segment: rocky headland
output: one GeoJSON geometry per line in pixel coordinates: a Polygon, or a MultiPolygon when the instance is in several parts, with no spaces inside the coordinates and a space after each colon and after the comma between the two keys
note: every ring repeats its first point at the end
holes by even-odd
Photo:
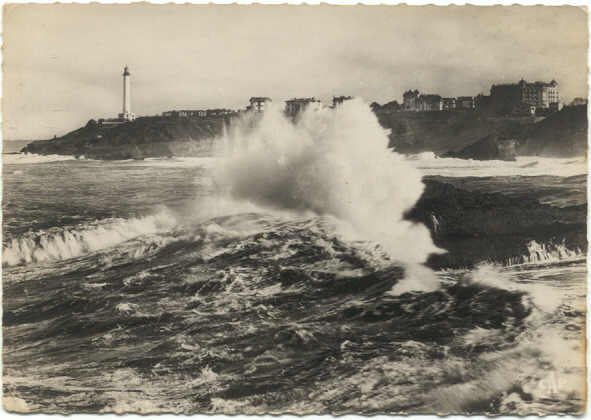
{"type": "Polygon", "coordinates": [[[87,158],[107,160],[142,159],[152,157],[193,156],[202,156],[211,153],[212,140],[220,135],[231,122],[231,116],[192,118],[144,117],[117,125],[102,125],[93,120],[89,121],[85,126],[56,139],[44,141],[34,141],[23,148],[21,152],[48,155],[56,154],[61,155],[83,156],[87,158]]]}
{"type": "MultiPolygon", "coordinates": [[[[382,127],[390,129],[390,146],[402,153],[415,153],[430,151],[438,154],[470,159],[513,159],[515,155],[534,155],[567,157],[583,155],[586,151],[587,139],[587,106],[569,106],[543,120],[533,117],[494,117],[481,115],[474,111],[426,112],[390,112],[387,107],[373,109],[382,127]],[[512,147],[507,141],[514,141],[512,147]]],[[[175,117],[143,117],[116,126],[102,125],[92,120],[85,126],[55,139],[44,141],[34,141],[21,150],[27,153],[83,156],[95,159],[141,159],[149,157],[198,156],[209,153],[213,139],[219,136],[235,116],[226,116],[187,118],[175,117]]]]}

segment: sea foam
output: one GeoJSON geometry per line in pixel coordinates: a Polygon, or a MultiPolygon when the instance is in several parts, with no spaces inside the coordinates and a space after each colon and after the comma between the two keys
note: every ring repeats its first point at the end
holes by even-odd
{"type": "Polygon", "coordinates": [[[3,164],[32,164],[71,160],[76,160],[76,157],[72,156],[58,155],[42,155],[27,153],[20,153],[18,154],[3,154],[2,157],[3,164]]]}
{"type": "Polygon", "coordinates": [[[2,256],[2,266],[11,266],[57,260],[63,260],[80,256],[92,252],[111,247],[136,237],[143,235],[165,232],[175,226],[176,221],[173,215],[164,210],[158,213],[144,217],[127,219],[108,219],[78,226],[56,228],[35,232],[30,232],[20,237],[10,240],[3,249],[2,256]]]}
{"type": "Polygon", "coordinates": [[[585,157],[563,158],[558,158],[534,156],[518,156],[515,161],[487,160],[479,160],[438,157],[434,152],[424,152],[406,156],[405,159],[413,166],[418,169],[425,175],[455,177],[480,177],[503,176],[557,176],[566,177],[587,174],[587,162],[585,157]]]}

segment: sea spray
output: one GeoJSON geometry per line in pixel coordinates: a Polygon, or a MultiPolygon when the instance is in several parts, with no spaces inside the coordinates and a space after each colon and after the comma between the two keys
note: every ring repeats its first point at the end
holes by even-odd
{"type": "Polygon", "coordinates": [[[262,115],[247,116],[233,125],[222,139],[222,160],[214,176],[219,188],[226,194],[239,202],[247,202],[269,209],[334,216],[350,226],[349,234],[381,244],[393,259],[408,267],[407,281],[399,287],[400,291],[435,289],[438,283],[429,270],[419,268],[430,254],[443,252],[433,244],[428,229],[423,225],[403,220],[404,213],[416,203],[424,189],[420,172],[398,154],[388,149],[388,134],[365,103],[358,99],[349,101],[334,109],[308,109],[294,122],[285,117],[279,108],[271,107],[262,115]]]}
{"type": "Polygon", "coordinates": [[[567,247],[564,240],[560,243],[555,243],[551,242],[545,243],[539,243],[532,239],[527,245],[528,255],[523,257],[523,263],[532,263],[555,262],[580,258],[584,258],[584,254],[580,249],[572,250],[567,247]]]}

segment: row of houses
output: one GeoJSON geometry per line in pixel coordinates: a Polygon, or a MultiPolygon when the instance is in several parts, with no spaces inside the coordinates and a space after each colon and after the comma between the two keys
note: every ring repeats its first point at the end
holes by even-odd
{"type": "Polygon", "coordinates": [[[557,111],[561,109],[559,89],[558,83],[554,80],[547,82],[528,82],[522,79],[518,83],[491,85],[490,95],[479,94],[475,97],[470,96],[450,97],[443,97],[437,94],[424,94],[415,89],[404,92],[403,101],[398,110],[403,111],[413,111],[417,112],[432,111],[467,110],[477,110],[499,115],[522,114],[545,114],[557,111]]]}
{"type": "MultiPolygon", "coordinates": [[[[202,110],[198,109],[192,110],[172,110],[163,112],[161,117],[199,118],[212,117],[217,117],[229,115],[237,115],[244,112],[252,112],[263,113],[272,102],[272,99],[268,97],[250,97],[249,104],[246,108],[241,110],[221,109],[212,109],[202,110]]],[[[310,107],[318,109],[324,106],[321,101],[313,97],[306,97],[304,98],[295,98],[285,101],[285,112],[289,117],[294,117],[310,107]]],[[[332,107],[335,107],[352,98],[351,96],[334,96],[332,102],[332,107]]]]}
{"type": "MultiPolygon", "coordinates": [[[[560,110],[562,106],[560,102],[559,86],[555,80],[548,82],[527,82],[523,79],[517,83],[492,85],[489,95],[480,94],[476,96],[443,97],[438,94],[425,94],[416,89],[404,92],[402,105],[394,101],[385,106],[390,111],[407,111],[422,112],[435,111],[476,110],[480,112],[495,115],[543,115],[560,110]]],[[[272,103],[272,99],[268,97],[250,97],[248,106],[241,110],[219,109],[195,110],[175,110],[163,112],[162,117],[215,117],[238,114],[244,112],[263,112],[272,103]]],[[[285,102],[285,114],[291,117],[295,117],[305,109],[312,107],[318,109],[324,107],[320,100],[313,97],[291,98],[285,102]]],[[[331,107],[335,107],[352,98],[351,96],[334,96],[331,107]]]]}
{"type": "Polygon", "coordinates": [[[162,113],[162,117],[182,117],[186,118],[191,117],[218,117],[220,116],[237,114],[239,112],[234,110],[228,109],[208,109],[204,110],[176,110],[166,111],[162,113]]]}
{"type": "Polygon", "coordinates": [[[462,109],[475,109],[475,98],[470,96],[452,97],[443,97],[437,94],[421,94],[417,89],[404,92],[403,99],[402,110],[409,111],[438,111],[462,109]]]}

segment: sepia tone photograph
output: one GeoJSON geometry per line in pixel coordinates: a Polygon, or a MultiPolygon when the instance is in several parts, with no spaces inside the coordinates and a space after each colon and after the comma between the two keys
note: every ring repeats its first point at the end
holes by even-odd
{"type": "Polygon", "coordinates": [[[586,411],[587,185],[588,9],[576,6],[428,6],[65,4],[4,4],[2,22],[2,394],[3,409],[12,413],[290,414],[579,415],[586,411]]]}

